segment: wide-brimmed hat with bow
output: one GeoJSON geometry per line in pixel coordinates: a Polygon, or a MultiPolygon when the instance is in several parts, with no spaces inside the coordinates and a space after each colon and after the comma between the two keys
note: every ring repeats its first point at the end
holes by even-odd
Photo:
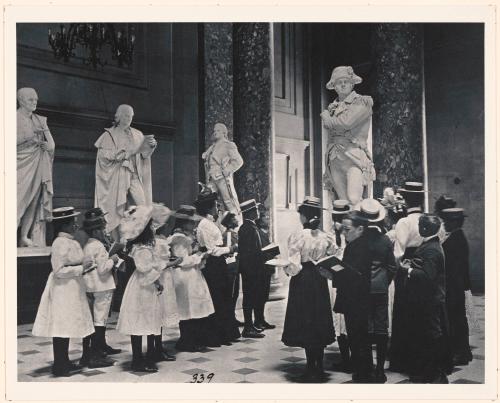
{"type": "Polygon", "coordinates": [[[74,207],[60,207],[52,210],[52,220],[56,220],[68,218],[73,217],[80,215],[80,213],[75,211],[74,207]]]}
{"type": "Polygon", "coordinates": [[[124,216],[121,221],[119,225],[119,232],[122,243],[133,240],[139,236],[144,230],[151,219],[153,210],[152,206],[139,205],[141,206],[134,206],[125,211],[124,216]]]}
{"type": "Polygon", "coordinates": [[[84,217],[83,224],[83,229],[87,230],[98,229],[104,229],[106,225],[106,221],[105,216],[108,213],[104,213],[101,208],[95,207],[85,212],[84,217]]]}
{"type": "Polygon", "coordinates": [[[365,199],[360,202],[356,208],[359,212],[361,217],[369,222],[378,222],[384,219],[386,215],[386,208],[378,201],[374,199],[365,199]]]}
{"type": "Polygon", "coordinates": [[[188,220],[196,222],[200,221],[203,217],[199,216],[201,215],[196,214],[196,209],[194,206],[188,205],[180,205],[176,212],[175,211],[174,217],[179,219],[188,220]]]}
{"type": "Polygon", "coordinates": [[[324,208],[323,209],[321,203],[321,199],[317,197],[313,196],[307,196],[303,199],[305,200],[299,205],[299,209],[302,206],[304,206],[316,208],[323,210],[328,210],[324,208]]]}
{"type": "Polygon", "coordinates": [[[336,81],[341,78],[345,78],[350,80],[354,84],[359,84],[362,82],[362,78],[356,75],[353,70],[352,66],[338,66],[333,69],[330,80],[326,85],[326,89],[333,90],[336,81]]]}

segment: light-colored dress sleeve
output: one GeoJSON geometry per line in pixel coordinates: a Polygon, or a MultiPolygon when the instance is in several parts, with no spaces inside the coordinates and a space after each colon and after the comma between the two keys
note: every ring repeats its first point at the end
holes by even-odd
{"type": "Polygon", "coordinates": [[[57,238],[54,242],[52,246],[51,262],[53,273],[56,278],[70,278],[82,276],[83,270],[82,262],[83,258],[83,251],[77,242],[62,238],[57,238]],[[77,245],[72,244],[73,242],[77,245]],[[76,249],[80,248],[80,250],[76,249]]]}
{"type": "Polygon", "coordinates": [[[229,247],[220,246],[223,244],[222,234],[220,230],[216,225],[217,224],[211,222],[207,219],[201,221],[197,229],[197,239],[200,245],[205,247],[210,255],[217,257],[231,252],[229,247]]]}
{"type": "Polygon", "coordinates": [[[97,266],[97,273],[102,276],[110,272],[114,265],[114,260],[110,259],[106,250],[104,246],[101,242],[93,242],[89,245],[91,253],[97,266]]]}
{"type": "Polygon", "coordinates": [[[301,258],[301,254],[304,243],[301,232],[291,234],[288,240],[288,259],[290,264],[284,268],[285,273],[291,276],[297,275],[302,269],[301,258]]]}
{"type": "Polygon", "coordinates": [[[153,267],[157,266],[156,265],[154,259],[153,249],[146,247],[139,247],[134,250],[131,256],[134,260],[135,265],[138,272],[142,274],[141,278],[139,279],[139,283],[143,286],[151,285],[159,278],[161,273],[153,267]]]}

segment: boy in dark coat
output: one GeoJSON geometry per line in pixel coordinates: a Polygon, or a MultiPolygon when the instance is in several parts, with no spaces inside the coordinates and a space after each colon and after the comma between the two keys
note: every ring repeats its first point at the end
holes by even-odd
{"type": "Polygon", "coordinates": [[[260,299],[260,295],[262,291],[265,271],[265,264],[264,255],[262,251],[262,241],[255,221],[259,218],[258,204],[253,199],[242,203],[240,206],[243,217],[243,223],[238,232],[239,245],[238,256],[238,264],[242,279],[243,297],[244,328],[242,334],[243,337],[254,338],[261,338],[265,336],[261,333],[262,328],[255,328],[253,320],[254,312],[257,320],[260,299]]]}
{"type": "Polygon", "coordinates": [[[419,233],[425,240],[416,250],[414,256],[411,260],[405,259],[400,266],[401,273],[407,277],[408,303],[409,321],[412,325],[410,330],[413,334],[413,350],[415,361],[410,376],[411,382],[426,383],[448,383],[446,372],[448,371],[447,322],[445,303],[446,299],[445,268],[444,254],[438,237],[441,221],[437,216],[425,214],[419,218],[419,233]]]}
{"type": "Polygon", "coordinates": [[[446,286],[446,304],[448,317],[450,328],[450,342],[453,355],[453,361],[454,365],[467,365],[472,359],[472,354],[469,342],[469,329],[466,315],[465,302],[465,291],[470,290],[469,266],[469,248],[467,240],[462,229],[465,215],[463,209],[457,208],[442,209],[441,216],[443,220],[446,233],[445,240],[442,245],[445,256],[446,286]]]}

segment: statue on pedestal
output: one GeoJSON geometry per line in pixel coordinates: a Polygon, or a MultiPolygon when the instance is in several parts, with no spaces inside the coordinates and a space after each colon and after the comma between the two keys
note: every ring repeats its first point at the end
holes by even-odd
{"type": "Polygon", "coordinates": [[[35,90],[31,88],[20,88],[17,94],[17,98],[19,106],[17,110],[17,226],[20,230],[19,246],[23,247],[38,246],[46,246],[45,235],[45,222],[51,219],[53,190],[52,172],[55,144],[47,124],[47,118],[34,113],[37,107],[38,96],[35,90]]]}
{"type": "Polygon", "coordinates": [[[97,149],[95,197],[95,207],[100,207],[107,215],[107,224],[106,231],[118,240],[116,230],[125,211],[131,205],[152,205],[151,157],[157,145],[153,135],[144,135],[138,130],[131,127],[134,112],[132,107],[128,105],[120,105],[116,110],[114,123],[111,128],[107,128],[95,143],[97,149]]]}
{"type": "Polygon", "coordinates": [[[334,199],[347,199],[353,207],[362,200],[363,188],[372,182],[375,178],[375,171],[370,152],[367,147],[368,134],[371,121],[373,101],[371,97],[357,94],[353,89],[355,84],[361,83],[362,79],[356,75],[351,66],[339,66],[333,70],[330,81],[326,85],[327,89],[336,91],[338,97],[321,114],[323,125],[328,131],[328,144],[325,156],[326,162],[326,168],[323,178],[325,188],[330,191],[334,199]]]}
{"type": "Polygon", "coordinates": [[[206,183],[212,190],[218,194],[226,210],[234,214],[241,219],[240,205],[238,200],[238,196],[234,187],[233,174],[243,166],[243,160],[238,151],[236,144],[228,139],[228,131],[226,125],[217,122],[214,126],[214,130],[213,134],[214,142],[202,155],[204,162],[206,177],[206,183]]]}

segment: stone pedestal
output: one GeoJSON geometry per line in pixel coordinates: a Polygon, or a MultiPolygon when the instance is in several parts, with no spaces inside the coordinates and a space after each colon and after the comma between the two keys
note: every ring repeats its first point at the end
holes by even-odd
{"type": "Polygon", "coordinates": [[[205,149],[212,143],[211,137],[215,123],[224,123],[228,129],[229,138],[232,139],[233,135],[233,24],[229,23],[208,23],[203,25],[203,49],[204,71],[204,110],[205,120],[204,124],[205,136],[205,149]]]}
{"type": "Polygon", "coordinates": [[[29,248],[17,248],[17,320],[18,324],[33,323],[36,316],[39,303],[49,275],[52,270],[50,260],[51,247],[31,247],[29,248]]]}
{"type": "Polygon", "coordinates": [[[373,120],[373,150],[375,167],[377,171],[377,178],[374,184],[374,197],[381,197],[384,187],[401,185],[408,180],[423,181],[422,146],[422,47],[423,35],[420,24],[376,24],[372,33],[373,65],[375,69],[371,94],[374,99],[373,120]]]}
{"type": "Polygon", "coordinates": [[[234,139],[244,160],[244,165],[235,175],[236,188],[240,201],[254,198],[263,205],[269,214],[272,206],[272,93],[271,60],[271,27],[269,23],[240,23],[233,26],[234,72],[234,139]]]}

